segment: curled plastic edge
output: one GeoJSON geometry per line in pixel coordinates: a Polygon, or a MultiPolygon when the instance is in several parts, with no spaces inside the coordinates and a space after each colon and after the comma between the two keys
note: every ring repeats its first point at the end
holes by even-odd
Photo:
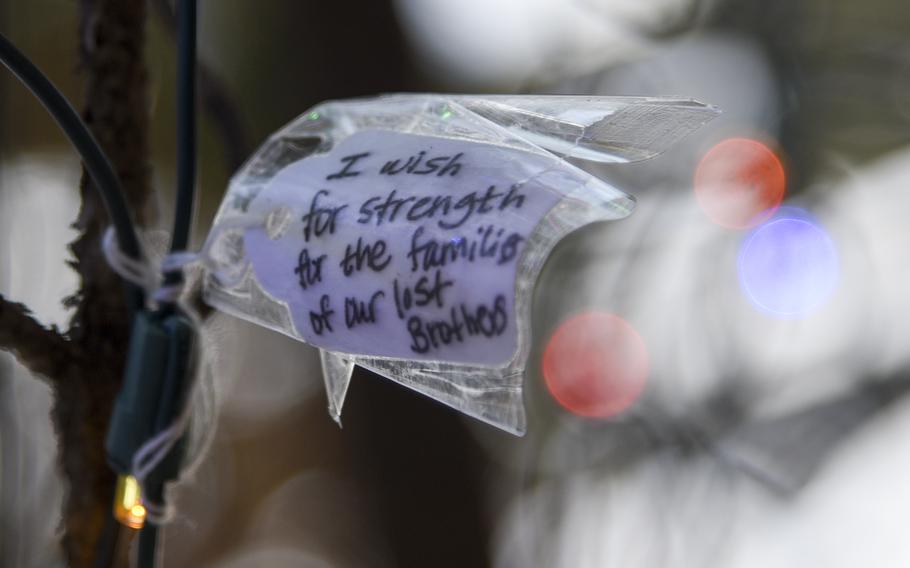
{"type": "MultiPolygon", "coordinates": [[[[281,168],[309,156],[326,153],[347,136],[366,129],[381,129],[506,146],[532,153],[612,163],[632,162],[654,157],[686,135],[692,133],[720,112],[714,107],[686,99],[641,97],[387,95],[377,98],[323,103],[309,110],[270,138],[234,177],[205,249],[218,249],[212,242],[251,221],[244,219],[245,207],[281,168]]],[[[522,398],[522,384],[531,344],[530,313],[532,294],[538,275],[554,246],[570,232],[594,222],[622,219],[631,213],[635,199],[589,175],[590,182],[582,185],[552,208],[534,228],[516,267],[515,297],[518,349],[508,364],[498,367],[377,357],[320,350],[330,416],[338,422],[355,364],[437,400],[464,413],[516,435],[524,435],[528,424],[522,398]]],[[[206,259],[211,269],[205,282],[204,297],[212,306],[299,339],[294,333],[287,305],[261,289],[240,250],[227,253],[228,263],[217,252],[206,259]]],[[[577,169],[564,161],[565,168],[577,169]]]]}

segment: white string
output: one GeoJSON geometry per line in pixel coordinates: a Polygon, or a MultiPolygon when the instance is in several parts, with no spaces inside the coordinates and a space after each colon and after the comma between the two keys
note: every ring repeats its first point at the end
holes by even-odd
{"type": "Polygon", "coordinates": [[[134,259],[123,253],[115,237],[113,227],[109,227],[103,236],[102,247],[107,262],[116,273],[126,280],[141,287],[145,291],[146,297],[157,303],[176,302],[182,292],[182,284],[164,286],[162,274],[184,269],[194,264],[202,264],[208,273],[215,277],[223,286],[232,286],[240,276],[229,276],[208,255],[224,232],[261,225],[263,221],[259,216],[247,214],[223,218],[211,232],[199,252],[183,251],[170,252],[156,263],[145,253],[146,247],[140,243],[141,260],[134,259]]]}
{"type": "Polygon", "coordinates": [[[180,470],[180,477],[184,478],[197,468],[213,437],[217,411],[215,387],[210,373],[211,363],[204,348],[193,389],[190,394],[190,399],[181,413],[170,426],[158,433],[143,444],[134,455],[131,465],[131,472],[139,484],[143,495],[143,504],[146,509],[149,521],[157,525],[162,525],[172,520],[175,510],[166,500],[160,503],[149,499],[145,484],[145,480],[166,457],[187,431],[192,423],[195,434],[187,439],[187,449],[180,470]]]}
{"type": "Polygon", "coordinates": [[[189,423],[191,412],[188,403],[180,416],[166,428],[145,442],[134,455],[131,466],[132,475],[136,478],[142,491],[143,504],[146,509],[148,519],[155,524],[160,525],[165,523],[173,517],[173,511],[166,501],[158,503],[149,499],[145,484],[145,480],[158,466],[166,457],[183,435],[189,423]]]}
{"type": "Polygon", "coordinates": [[[102,241],[102,249],[108,265],[119,275],[124,279],[140,287],[148,293],[158,287],[159,273],[153,269],[146,260],[147,256],[144,251],[144,247],[140,245],[140,259],[135,259],[123,253],[119,247],[113,227],[109,227],[105,232],[102,241]]]}
{"type": "MultiPolygon", "coordinates": [[[[142,288],[151,304],[176,303],[183,290],[183,282],[176,284],[164,284],[163,274],[184,269],[191,265],[199,263],[224,286],[240,278],[223,273],[208,255],[211,249],[225,231],[247,228],[262,223],[262,219],[254,215],[237,215],[220,221],[217,227],[211,231],[201,250],[197,252],[183,251],[172,252],[156,262],[145,253],[148,247],[140,246],[141,260],[133,259],[122,252],[111,227],[103,235],[102,246],[104,255],[111,268],[124,279],[142,288]]],[[[203,348],[199,371],[201,380],[194,381],[194,400],[186,403],[180,415],[167,427],[146,441],[135,453],[131,465],[131,472],[140,484],[149,521],[159,525],[168,522],[173,516],[173,509],[165,501],[161,503],[150,501],[145,486],[145,480],[165,458],[184,435],[194,414],[193,406],[199,407],[195,414],[194,431],[203,430],[192,450],[195,455],[184,463],[180,472],[181,476],[198,465],[202,454],[211,440],[217,407],[214,383],[208,375],[210,366],[203,348]]]]}
{"type": "Polygon", "coordinates": [[[212,372],[214,366],[212,358],[214,347],[205,329],[200,329],[199,368],[190,399],[191,411],[191,424],[188,428],[190,432],[187,441],[187,451],[182,466],[181,476],[191,475],[199,466],[214,437],[214,432],[217,419],[218,407],[216,384],[212,372]]]}
{"type": "Polygon", "coordinates": [[[151,473],[170,451],[185,431],[189,421],[189,413],[185,410],[172,424],[145,442],[133,456],[132,465],[132,472],[134,477],[141,482],[151,473]]]}
{"type": "Polygon", "coordinates": [[[202,257],[201,253],[186,251],[178,251],[167,254],[160,262],[154,263],[144,252],[145,247],[140,247],[143,252],[141,256],[142,260],[135,259],[122,252],[116,239],[113,227],[109,227],[103,236],[102,247],[105,258],[112,269],[124,279],[142,288],[148,297],[157,303],[176,302],[182,292],[183,283],[163,285],[163,273],[181,270],[190,265],[200,261],[202,257]]]}
{"type": "MultiPolygon", "coordinates": [[[[155,303],[175,303],[179,298],[183,289],[183,278],[178,284],[164,284],[163,273],[182,270],[201,259],[202,253],[179,251],[168,254],[159,263],[153,263],[144,252],[139,261],[123,253],[118,244],[112,226],[103,235],[102,248],[107,262],[116,273],[126,280],[142,288],[155,303]]],[[[173,515],[172,509],[166,502],[160,503],[149,500],[144,481],[159,465],[183,436],[188,426],[192,412],[192,405],[187,403],[179,416],[167,427],[146,441],[134,454],[131,465],[131,473],[137,480],[142,490],[143,502],[149,521],[160,525],[170,520],[173,515]]]]}

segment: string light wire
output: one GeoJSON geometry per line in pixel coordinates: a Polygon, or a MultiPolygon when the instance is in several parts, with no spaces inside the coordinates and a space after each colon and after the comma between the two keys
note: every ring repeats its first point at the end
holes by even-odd
{"type": "MultiPolygon", "coordinates": [[[[117,241],[124,254],[137,261],[142,261],[143,257],[134,222],[127,206],[120,181],[109,159],[80,116],[55,85],[20,51],[4,35],[0,33],[0,60],[31,92],[41,103],[54,119],[79,154],[86,170],[100,195],[116,232],[117,241]]],[[[142,308],[144,299],[143,290],[126,281],[129,305],[133,310],[142,308]]]]}
{"type": "MultiPolygon", "coordinates": [[[[35,96],[59,125],[79,154],[88,173],[101,197],[115,232],[117,248],[138,267],[147,264],[132,217],[127,206],[121,183],[110,161],[89,129],[70,103],[46,76],[4,36],[0,33],[0,59],[35,96]]],[[[179,255],[188,245],[191,227],[195,194],[196,126],[195,114],[196,0],[178,0],[177,145],[177,184],[175,214],[170,250],[172,255],[179,255]]],[[[140,533],[137,555],[138,568],[153,568],[155,563],[158,530],[155,523],[146,523],[140,533]]],[[[145,306],[145,288],[130,279],[124,279],[131,315],[145,306]]],[[[113,559],[110,548],[116,545],[116,531],[105,530],[105,536],[99,544],[96,565],[105,565],[113,559]]],[[[165,267],[164,286],[178,290],[183,281],[182,269],[165,267]]],[[[177,294],[165,294],[158,310],[175,314],[177,294]]],[[[155,487],[154,492],[161,493],[161,487],[155,487]]],[[[186,422],[181,413],[180,423],[186,422]]]]}

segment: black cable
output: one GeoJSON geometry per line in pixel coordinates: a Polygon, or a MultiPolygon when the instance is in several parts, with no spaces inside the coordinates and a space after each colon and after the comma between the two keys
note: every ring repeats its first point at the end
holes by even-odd
{"type": "Polygon", "coordinates": [[[114,517],[113,510],[109,510],[105,518],[105,522],[101,537],[95,548],[95,556],[93,564],[96,568],[108,568],[114,565],[117,548],[121,533],[121,523],[114,517]]]}
{"type": "Polygon", "coordinates": [[[156,556],[155,554],[157,545],[158,535],[158,527],[150,523],[146,523],[139,533],[138,538],[137,563],[137,568],[155,568],[156,556]]]}
{"type": "MultiPolygon", "coordinates": [[[[177,61],[177,136],[176,144],[177,152],[177,179],[175,212],[171,247],[171,252],[185,250],[188,244],[191,228],[195,188],[197,131],[195,118],[196,114],[196,0],[178,0],[177,61]]],[[[182,273],[178,270],[166,274],[166,284],[179,284],[182,280],[182,273]]]]}
{"type": "Polygon", "coordinates": [[[174,229],[171,246],[172,251],[183,250],[187,247],[192,219],[196,166],[196,35],[196,0],[179,0],[178,32],[177,107],[177,189],[174,229]]]}
{"type": "MultiPolygon", "coordinates": [[[[126,204],[119,179],[106,155],[78,114],[51,81],[4,36],[0,33],[0,60],[25,84],[57,122],[80,155],[88,173],[101,196],[115,230],[118,245],[122,251],[132,259],[141,260],[141,250],[133,221],[126,204]]],[[[188,244],[192,218],[195,182],[196,138],[195,106],[196,20],[196,0],[178,0],[179,7],[177,105],[177,191],[171,252],[185,250],[188,244]]],[[[158,528],[153,522],[147,522],[140,533],[138,547],[138,563],[140,568],[154,568],[158,528]]],[[[144,304],[144,293],[137,285],[126,282],[132,309],[140,309],[144,304]]],[[[183,274],[178,270],[164,275],[167,284],[180,284],[183,274]]],[[[108,563],[109,546],[103,546],[99,556],[100,563],[108,563]]],[[[117,540],[108,536],[102,539],[105,545],[117,540]]],[[[153,493],[160,493],[163,486],[153,493]]]]}
{"type": "MultiPolygon", "coordinates": [[[[126,204],[119,178],[102,148],[70,103],[44,74],[2,34],[0,34],[0,60],[31,92],[41,103],[61,128],[82,159],[84,166],[100,195],[115,230],[118,245],[125,254],[136,260],[141,260],[141,250],[133,221],[126,204]]],[[[119,532],[119,525],[111,515],[107,518],[101,539],[97,545],[95,566],[108,566],[112,563],[119,532]]],[[[144,293],[140,287],[125,281],[129,308],[133,311],[141,308],[144,303],[144,293]]]]}
{"type": "MultiPolygon", "coordinates": [[[[185,250],[189,241],[194,201],[196,165],[196,83],[196,11],[197,5],[196,0],[176,0],[178,26],[177,49],[177,157],[177,181],[173,231],[170,248],[171,253],[185,250]]],[[[137,556],[138,568],[155,568],[156,550],[159,528],[148,519],[139,533],[137,556]]],[[[144,497],[157,504],[164,502],[164,482],[157,480],[146,482],[144,497]]],[[[165,285],[177,285],[183,281],[182,271],[178,269],[165,274],[165,285]]],[[[162,430],[167,424],[156,424],[156,429],[162,430]]],[[[174,307],[165,305],[162,310],[169,311],[174,307]]]]}
{"type": "MultiPolygon", "coordinates": [[[[141,250],[133,221],[126,204],[118,176],[100,145],[68,101],[46,76],[4,36],[0,33],[0,59],[35,96],[56,121],[79,154],[86,169],[101,197],[115,230],[118,245],[125,254],[136,260],[141,259],[141,250]]],[[[144,305],[144,292],[139,286],[125,281],[128,306],[132,312],[144,305]]]]}
{"type": "Polygon", "coordinates": [[[111,221],[115,229],[119,246],[123,252],[133,259],[139,260],[141,256],[140,246],[133,222],[124,198],[119,179],[106,155],[85,124],[67,100],[46,76],[11,43],[4,35],[0,33],[0,59],[38,99],[59,125],[80,155],[87,171],[101,195],[111,221]]]}

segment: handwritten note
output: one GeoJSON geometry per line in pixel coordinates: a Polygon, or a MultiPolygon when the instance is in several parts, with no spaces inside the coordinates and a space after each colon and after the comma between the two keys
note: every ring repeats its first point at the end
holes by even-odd
{"type": "Polygon", "coordinates": [[[569,233],[589,224],[624,219],[636,206],[633,197],[577,166],[576,159],[616,164],[651,158],[716,115],[717,109],[688,99],[640,97],[446,95],[423,93],[328,101],[315,106],[272,135],[233,177],[200,257],[207,271],[203,297],[212,307],[319,347],[330,413],[338,420],[355,367],[362,367],[511,433],[522,434],[527,426],[521,389],[531,350],[532,298],[536,281],[553,248],[569,233]]]}
{"type": "Polygon", "coordinates": [[[563,195],[542,184],[538,175],[552,169],[555,159],[492,145],[368,129],[351,136],[327,154],[301,160],[282,169],[258,195],[251,206],[267,219],[263,226],[247,229],[243,241],[260,287],[288,307],[297,333],[311,344],[327,350],[383,357],[492,365],[506,364],[516,351],[515,284],[516,270],[534,227],[563,195]]]}

